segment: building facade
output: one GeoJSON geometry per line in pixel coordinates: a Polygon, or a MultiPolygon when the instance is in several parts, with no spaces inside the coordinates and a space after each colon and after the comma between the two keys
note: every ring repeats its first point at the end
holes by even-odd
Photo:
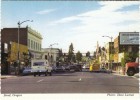
{"type": "Polygon", "coordinates": [[[57,61],[58,63],[59,53],[59,49],[57,48],[43,48],[42,51],[43,52],[42,55],[42,59],[45,59],[49,61],[52,66],[56,66],[57,61]]]}
{"type": "MultiPolygon", "coordinates": [[[[32,58],[37,58],[41,57],[42,40],[42,38],[41,34],[34,30],[29,27],[25,27],[27,28],[20,28],[19,37],[19,44],[25,45],[27,46],[29,51],[32,55],[32,58]]],[[[14,42],[18,43],[18,28],[3,28],[1,31],[2,37],[1,35],[2,39],[2,49],[4,52],[4,43],[8,43],[6,44],[10,45],[10,42],[14,42]]]]}
{"type": "Polygon", "coordinates": [[[27,38],[28,36],[27,41],[28,49],[29,49],[32,55],[32,58],[41,58],[41,53],[42,55],[41,51],[42,45],[42,38],[41,34],[34,30],[28,27],[27,30],[28,28],[27,33],[27,38]]]}
{"type": "Polygon", "coordinates": [[[137,54],[139,53],[139,32],[119,32],[119,36],[114,39],[114,62],[121,62],[121,58],[123,58],[122,54],[123,56],[124,54],[122,53],[128,53],[133,52],[137,54]]]}
{"type": "Polygon", "coordinates": [[[114,53],[114,42],[108,42],[105,46],[106,55],[105,59],[106,57],[106,62],[110,62],[110,59],[113,63],[114,59],[112,57],[114,53]]]}
{"type": "MultiPolygon", "coordinates": [[[[14,54],[15,59],[9,60],[12,61],[13,62],[17,62],[18,58],[18,51],[19,53],[19,60],[21,61],[23,56],[28,55],[30,59],[41,58],[41,50],[42,38],[41,34],[37,32],[29,27],[24,27],[26,28],[20,28],[19,31],[19,49],[18,46],[18,28],[3,28],[1,31],[1,52],[2,58],[4,61],[3,65],[1,66],[6,66],[8,67],[11,62],[8,60],[10,56],[8,55],[12,55],[14,54]],[[14,52],[13,54],[12,48],[14,48],[14,52]],[[24,49],[22,48],[26,48],[26,50],[23,50],[24,49]],[[22,51],[23,51],[25,52],[23,53],[22,51]],[[12,46],[14,45],[15,47],[12,46]]],[[[8,71],[8,68],[7,68],[6,67],[6,71],[8,71]]]]}

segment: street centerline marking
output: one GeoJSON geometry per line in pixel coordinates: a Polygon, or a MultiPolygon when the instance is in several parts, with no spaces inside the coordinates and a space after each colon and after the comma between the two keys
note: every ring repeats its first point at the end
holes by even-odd
{"type": "Polygon", "coordinates": [[[39,80],[36,82],[40,82],[44,80],[45,79],[40,79],[42,80],[39,80]]]}

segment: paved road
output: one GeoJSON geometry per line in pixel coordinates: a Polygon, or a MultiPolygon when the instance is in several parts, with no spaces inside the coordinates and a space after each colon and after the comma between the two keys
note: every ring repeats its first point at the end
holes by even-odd
{"type": "Polygon", "coordinates": [[[15,78],[2,79],[1,84],[2,89],[1,92],[4,93],[139,93],[139,83],[138,79],[131,77],[123,76],[119,76],[111,74],[103,73],[99,73],[81,72],[76,72],[72,73],[63,73],[53,74],[53,76],[36,76],[38,77],[29,76],[13,77],[15,78]]]}

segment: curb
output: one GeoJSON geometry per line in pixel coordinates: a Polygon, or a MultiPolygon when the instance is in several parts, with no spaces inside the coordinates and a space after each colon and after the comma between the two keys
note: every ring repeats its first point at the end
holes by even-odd
{"type": "Polygon", "coordinates": [[[117,73],[111,73],[114,75],[126,77],[132,77],[136,79],[139,79],[139,73],[138,75],[136,74],[133,76],[127,76],[126,74],[124,75],[117,73]]]}
{"type": "Polygon", "coordinates": [[[1,79],[13,78],[18,77],[16,76],[0,76],[1,79]]]}
{"type": "Polygon", "coordinates": [[[1,77],[1,79],[6,79],[6,77],[1,77]]]}

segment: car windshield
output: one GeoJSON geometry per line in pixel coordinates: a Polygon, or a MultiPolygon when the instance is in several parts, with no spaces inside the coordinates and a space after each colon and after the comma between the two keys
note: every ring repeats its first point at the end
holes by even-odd
{"type": "Polygon", "coordinates": [[[45,65],[44,62],[35,62],[34,61],[33,66],[44,66],[45,65]]]}

